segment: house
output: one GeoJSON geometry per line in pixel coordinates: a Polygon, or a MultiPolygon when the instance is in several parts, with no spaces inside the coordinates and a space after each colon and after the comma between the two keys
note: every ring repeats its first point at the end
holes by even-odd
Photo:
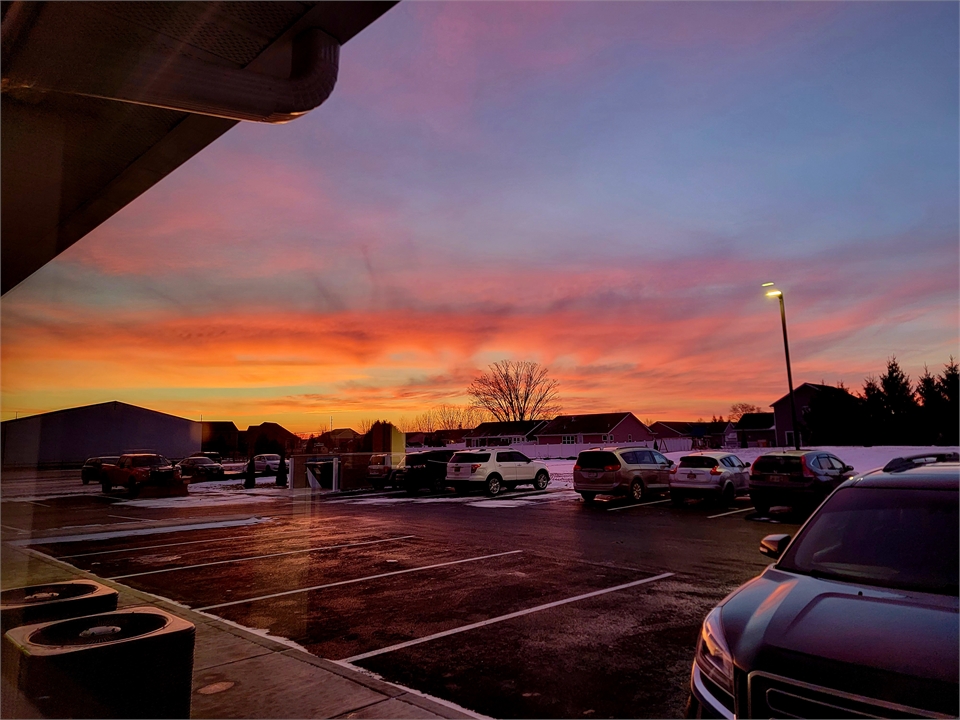
{"type": "Polygon", "coordinates": [[[548,423],[536,433],[538,444],[542,445],[565,444],[611,444],[652,442],[655,438],[650,429],[630,412],[568,415],[559,416],[548,423]]]}
{"type": "Polygon", "coordinates": [[[464,442],[465,437],[470,430],[461,428],[455,429],[444,429],[436,430],[431,433],[427,433],[424,442],[425,446],[432,447],[443,447],[447,445],[460,443],[464,442]]]}
{"type": "Polygon", "coordinates": [[[491,422],[482,423],[472,430],[466,432],[463,437],[466,447],[500,446],[515,445],[536,442],[536,432],[548,423],[544,420],[528,420],[526,421],[491,422]]]}
{"type": "Polygon", "coordinates": [[[405,435],[405,445],[409,448],[422,448],[424,445],[425,438],[428,433],[420,432],[407,432],[405,435]]]}
{"type": "Polygon", "coordinates": [[[324,447],[331,452],[355,452],[362,435],[350,428],[338,428],[321,434],[318,439],[318,444],[324,447]]]}
{"type": "MultiPolygon", "coordinates": [[[[851,401],[852,396],[844,389],[824,384],[804,383],[794,389],[794,394],[797,420],[800,425],[800,434],[801,444],[804,437],[804,417],[809,411],[811,403],[815,397],[829,395],[842,403],[851,401]]],[[[775,420],[776,442],[777,446],[786,447],[794,447],[794,430],[790,402],[790,395],[786,394],[771,405],[774,410],[775,420]]]]}
{"type": "Polygon", "coordinates": [[[694,423],[683,421],[658,421],[650,425],[650,429],[655,437],[655,447],[664,452],[680,452],[692,450],[693,442],[690,426],[694,423]]]}
{"type": "Polygon", "coordinates": [[[79,466],[86,458],[101,455],[117,455],[134,450],[149,450],[176,459],[188,456],[201,449],[201,424],[195,421],[118,401],[102,403],[59,410],[6,421],[0,424],[0,436],[2,440],[2,466],[7,467],[60,467],[79,466]]]}
{"type": "Polygon", "coordinates": [[[282,453],[288,456],[299,449],[301,442],[300,437],[276,423],[270,422],[264,422],[257,426],[249,426],[244,434],[245,444],[245,452],[249,455],[268,453],[282,453]]]}
{"type": "Polygon", "coordinates": [[[755,447],[771,447],[776,444],[775,413],[771,412],[765,413],[760,412],[756,413],[744,413],[735,425],[740,448],[755,447]]]}
{"type": "Polygon", "coordinates": [[[732,422],[720,421],[689,423],[693,449],[713,449],[737,447],[737,434],[732,422]]]}
{"type": "Polygon", "coordinates": [[[207,452],[217,452],[223,457],[231,457],[239,452],[239,445],[240,431],[232,421],[202,421],[202,432],[201,450],[207,452]]]}

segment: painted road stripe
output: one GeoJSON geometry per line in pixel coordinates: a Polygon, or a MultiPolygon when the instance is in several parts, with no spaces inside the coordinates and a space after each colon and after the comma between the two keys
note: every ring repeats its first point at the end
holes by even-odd
{"type": "Polygon", "coordinates": [[[276,557],[354,547],[397,541],[417,537],[413,535],[397,537],[330,546],[324,546],[245,557],[162,569],[110,577],[109,580],[117,580],[150,575],[222,565],[276,557]]]}
{"type": "Polygon", "coordinates": [[[108,515],[108,517],[112,517],[127,520],[142,522],[158,522],[159,520],[154,519],[140,518],[128,516],[112,515],[108,515]]]}
{"type": "MultiPolygon", "coordinates": [[[[196,530],[254,525],[266,521],[261,518],[256,517],[240,520],[211,522],[194,524],[146,528],[135,530],[125,530],[35,538],[16,541],[10,544],[17,546],[23,546],[112,539],[137,536],[170,533],[175,533],[196,530]]],[[[103,526],[103,525],[91,525],[90,527],[103,526]]]]}
{"type": "Polygon", "coordinates": [[[633,508],[670,502],[669,498],[661,500],[636,504],[630,504],[622,506],[610,508],[606,509],[609,511],[615,511],[633,508]]]}
{"type": "MultiPolygon", "coordinates": [[[[317,532],[319,528],[314,529],[285,531],[266,534],[235,536],[220,538],[210,538],[199,540],[184,541],[144,546],[136,546],[68,555],[56,556],[60,559],[66,559],[136,551],[194,544],[207,544],[218,543],[235,540],[259,540],[268,541],[276,537],[297,534],[307,534],[317,532]]],[[[327,520],[340,520],[339,516],[327,520]]]]}
{"type": "Polygon", "coordinates": [[[353,579],[281,592],[272,594],[196,608],[196,610],[201,611],[258,601],[329,588],[415,572],[505,556],[524,552],[523,549],[505,552],[424,566],[412,568],[353,579]]]}
{"type": "Polygon", "coordinates": [[[664,573],[659,575],[604,589],[545,604],[460,627],[354,656],[345,659],[339,662],[346,663],[351,663],[426,642],[519,617],[559,606],[656,581],[672,576],[674,573],[664,573]]]}
{"type": "Polygon", "coordinates": [[[0,527],[2,527],[6,529],[15,531],[23,534],[28,532],[29,531],[23,529],[7,525],[0,525],[0,527]]]}
{"type": "Polygon", "coordinates": [[[708,516],[708,519],[712,519],[740,513],[749,511],[754,510],[753,506],[745,508],[736,510],[722,513],[710,516],[708,516]]]}

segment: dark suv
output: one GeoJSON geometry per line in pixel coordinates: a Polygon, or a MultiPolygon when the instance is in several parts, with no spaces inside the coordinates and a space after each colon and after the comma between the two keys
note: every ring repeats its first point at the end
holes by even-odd
{"type": "Polygon", "coordinates": [[[758,513],[765,516],[771,506],[784,505],[796,509],[811,511],[818,505],[843,481],[854,475],[854,468],[828,452],[813,450],[771,452],[760,456],[754,461],[749,478],[749,494],[758,513]]]}
{"type": "Polygon", "coordinates": [[[432,450],[416,453],[410,453],[406,455],[404,462],[398,470],[400,474],[399,483],[411,495],[415,494],[422,488],[427,488],[436,493],[441,492],[447,487],[446,479],[447,469],[447,464],[454,454],[454,450],[432,450]]]}
{"type": "Polygon", "coordinates": [[[960,655],[958,651],[958,568],[960,564],[960,456],[955,453],[895,459],[882,469],[844,482],[816,511],[791,542],[790,535],[770,535],[761,541],[760,552],[778,561],[730,595],[707,615],[702,627],[692,671],[688,717],[761,717],[832,718],[957,717],[960,710],[960,655]]]}

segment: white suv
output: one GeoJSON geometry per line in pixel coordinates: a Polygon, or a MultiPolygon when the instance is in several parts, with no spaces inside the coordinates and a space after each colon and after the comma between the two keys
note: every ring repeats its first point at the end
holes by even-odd
{"type": "Polygon", "coordinates": [[[516,485],[530,483],[538,490],[544,490],[549,482],[549,474],[545,463],[531,459],[510,447],[493,447],[455,453],[447,465],[446,479],[460,493],[466,492],[472,487],[483,487],[488,495],[495,496],[505,487],[513,489],[516,485]]]}

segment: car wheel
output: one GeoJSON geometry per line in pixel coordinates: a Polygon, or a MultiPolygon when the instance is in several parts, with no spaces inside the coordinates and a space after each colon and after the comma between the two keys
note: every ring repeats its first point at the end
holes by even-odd
{"type": "Polygon", "coordinates": [[[101,489],[104,494],[108,493],[112,491],[112,485],[110,481],[106,480],[101,480],[101,489]]]}
{"type": "Polygon", "coordinates": [[[443,493],[446,489],[447,485],[445,481],[439,480],[435,480],[430,487],[431,492],[438,494],[443,493]]]}
{"type": "Polygon", "coordinates": [[[596,493],[588,492],[581,492],[580,494],[583,499],[584,503],[593,503],[596,497],[596,493]]]}
{"type": "Polygon", "coordinates": [[[671,503],[675,506],[681,506],[685,504],[685,497],[683,493],[679,491],[675,490],[670,490],[670,497],[671,503]]]}
{"type": "Polygon", "coordinates": [[[750,498],[758,514],[764,516],[768,514],[770,509],[770,502],[751,493],[750,498]]]}
{"type": "Polygon", "coordinates": [[[495,496],[499,494],[502,488],[502,480],[500,476],[496,474],[491,474],[486,481],[486,491],[489,496],[495,496]]]}
{"type": "Polygon", "coordinates": [[[644,496],[644,486],[641,480],[635,478],[631,483],[629,497],[630,500],[634,502],[638,502],[642,500],[644,496]]]}
{"type": "Polygon", "coordinates": [[[547,473],[543,471],[537,472],[534,482],[534,488],[537,490],[544,490],[547,486],[549,481],[549,477],[547,473]]]}
{"type": "Polygon", "coordinates": [[[90,481],[89,477],[83,477],[82,475],[82,484],[84,485],[88,485],[90,481]]]}
{"type": "Polygon", "coordinates": [[[732,505],[735,501],[736,494],[734,486],[730,483],[727,483],[722,490],[721,499],[722,504],[726,506],[732,505]]]}
{"type": "Polygon", "coordinates": [[[135,478],[130,476],[127,483],[128,496],[131,498],[136,498],[139,494],[140,488],[135,478]]]}

